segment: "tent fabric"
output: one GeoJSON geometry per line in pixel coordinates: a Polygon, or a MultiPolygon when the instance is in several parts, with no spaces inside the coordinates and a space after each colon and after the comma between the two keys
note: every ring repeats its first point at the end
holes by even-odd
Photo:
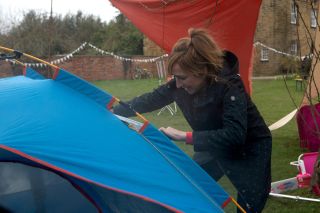
{"type": "Polygon", "coordinates": [[[190,27],[197,28],[206,28],[211,34],[217,42],[223,49],[230,50],[238,56],[240,64],[240,73],[248,92],[251,92],[251,70],[253,46],[253,42],[257,19],[261,3],[261,0],[206,0],[184,1],[142,0],[109,0],[117,8],[139,29],[149,38],[166,51],[170,52],[172,47],[178,39],[187,35],[187,31],[190,27]]]}
{"type": "Polygon", "coordinates": [[[314,105],[305,105],[301,107],[298,111],[297,116],[297,123],[300,141],[300,147],[303,148],[307,148],[309,151],[314,152],[318,151],[320,147],[320,137],[319,133],[320,123],[320,103],[318,103],[314,105]]]}
{"type": "Polygon", "coordinates": [[[29,67],[27,67],[25,66],[23,70],[23,75],[28,76],[30,77],[28,78],[37,79],[45,79],[44,76],[43,76],[39,73],[29,67]]]}
{"type": "Polygon", "coordinates": [[[17,163],[0,162],[0,175],[1,179],[0,186],[0,206],[6,206],[7,209],[12,209],[14,206],[14,212],[77,212],[75,211],[88,213],[93,212],[97,212],[96,207],[89,201],[65,179],[54,173],[46,170],[17,163]]]}
{"type": "MultiPolygon", "coordinates": [[[[82,196],[92,204],[86,207],[90,208],[93,206],[101,212],[223,212],[222,208],[230,199],[229,195],[207,174],[163,134],[150,124],[146,128],[141,134],[129,128],[105,107],[112,98],[112,96],[79,78],[61,69],[55,80],[43,78],[30,68],[26,68],[26,76],[19,76],[0,79],[0,163],[18,163],[50,171],[65,179],[81,193],[78,197],[82,196]]],[[[23,190],[13,194],[3,193],[4,189],[9,186],[0,183],[0,200],[22,196],[23,190]]],[[[7,170],[0,166],[0,174],[6,174],[7,170]]],[[[53,203],[45,202],[43,208],[49,207],[53,203]]],[[[53,196],[60,196],[58,189],[53,196]]],[[[19,206],[8,206],[14,210],[19,206]]],[[[44,186],[51,186],[44,182],[44,186]]],[[[0,206],[6,204],[0,202],[0,206]]]]}

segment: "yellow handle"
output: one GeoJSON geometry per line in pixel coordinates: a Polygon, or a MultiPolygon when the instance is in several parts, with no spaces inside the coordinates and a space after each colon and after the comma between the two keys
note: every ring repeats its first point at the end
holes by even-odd
{"type": "Polygon", "coordinates": [[[246,213],[246,212],[238,203],[232,196],[231,199],[232,201],[242,213],[246,213]]]}
{"type": "MultiPolygon", "coordinates": [[[[60,68],[48,62],[43,60],[31,55],[24,53],[23,54],[23,55],[33,60],[40,62],[56,69],[60,69],[60,68]]],[[[1,49],[8,52],[14,52],[15,50],[1,46],[0,45],[0,49],[1,49]]]]}

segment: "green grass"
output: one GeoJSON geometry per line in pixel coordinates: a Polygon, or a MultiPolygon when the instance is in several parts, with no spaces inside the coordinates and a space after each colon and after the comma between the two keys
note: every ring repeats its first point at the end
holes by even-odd
{"type": "MultiPolygon", "coordinates": [[[[285,80],[257,80],[253,82],[253,91],[252,98],[263,116],[267,124],[270,125],[286,115],[296,108],[300,103],[303,95],[303,91],[296,91],[295,84],[293,80],[283,81],[285,80]]],[[[297,174],[297,169],[288,163],[292,161],[295,161],[300,154],[307,150],[302,150],[299,146],[299,138],[297,129],[296,120],[292,119],[288,124],[281,128],[272,132],[273,137],[272,170],[272,179],[275,181],[293,177],[297,174]]],[[[103,81],[94,82],[94,84],[109,92],[124,101],[141,94],[152,90],[157,87],[158,81],[154,79],[152,80],[125,80],[103,81]]],[[[320,212],[320,203],[301,201],[297,201],[289,199],[270,197],[263,212],[270,212],[275,213],[279,212],[283,213],[320,212]]],[[[168,111],[164,111],[159,117],[156,111],[143,115],[157,127],[166,126],[171,126],[183,130],[190,130],[189,126],[183,117],[180,111],[172,117],[168,111]]],[[[223,178],[219,183],[235,198],[235,190],[227,179],[223,178]]],[[[292,195],[304,196],[309,197],[315,197],[306,189],[302,189],[291,192],[292,195]]],[[[178,146],[190,156],[193,154],[193,148],[178,142],[178,146]]],[[[225,210],[228,212],[233,212],[234,208],[230,207],[225,210]]]]}

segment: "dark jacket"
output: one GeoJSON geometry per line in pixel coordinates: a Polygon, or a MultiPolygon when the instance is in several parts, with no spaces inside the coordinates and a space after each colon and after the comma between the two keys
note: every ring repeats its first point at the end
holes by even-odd
{"type": "MultiPolygon", "coordinates": [[[[193,134],[194,152],[201,152],[195,154],[195,160],[201,164],[206,162],[215,157],[240,158],[246,158],[247,156],[259,154],[255,144],[266,140],[271,142],[271,135],[269,130],[259,112],[249,96],[246,92],[242,81],[238,73],[238,61],[235,55],[226,51],[224,59],[224,64],[217,81],[193,95],[188,94],[183,88],[177,88],[174,79],[156,89],[152,92],[142,95],[133,99],[127,103],[139,113],[143,113],[159,109],[175,101],[183,113],[187,121],[193,130],[193,134]]],[[[114,113],[126,116],[131,116],[134,114],[124,107],[119,105],[114,108],[114,113]]]]}

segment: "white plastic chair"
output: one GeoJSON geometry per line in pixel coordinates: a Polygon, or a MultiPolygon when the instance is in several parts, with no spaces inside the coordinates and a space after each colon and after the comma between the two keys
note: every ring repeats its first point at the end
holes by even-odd
{"type": "MultiPolygon", "coordinates": [[[[162,60],[158,60],[160,61],[156,61],[158,77],[159,79],[159,85],[160,85],[167,81],[167,73],[164,61],[162,60]]],[[[166,106],[160,109],[160,110],[157,114],[158,116],[163,112],[166,110],[168,110],[171,115],[172,115],[176,114],[177,110],[177,107],[175,101],[173,104],[173,107],[169,105],[166,106]]]]}

